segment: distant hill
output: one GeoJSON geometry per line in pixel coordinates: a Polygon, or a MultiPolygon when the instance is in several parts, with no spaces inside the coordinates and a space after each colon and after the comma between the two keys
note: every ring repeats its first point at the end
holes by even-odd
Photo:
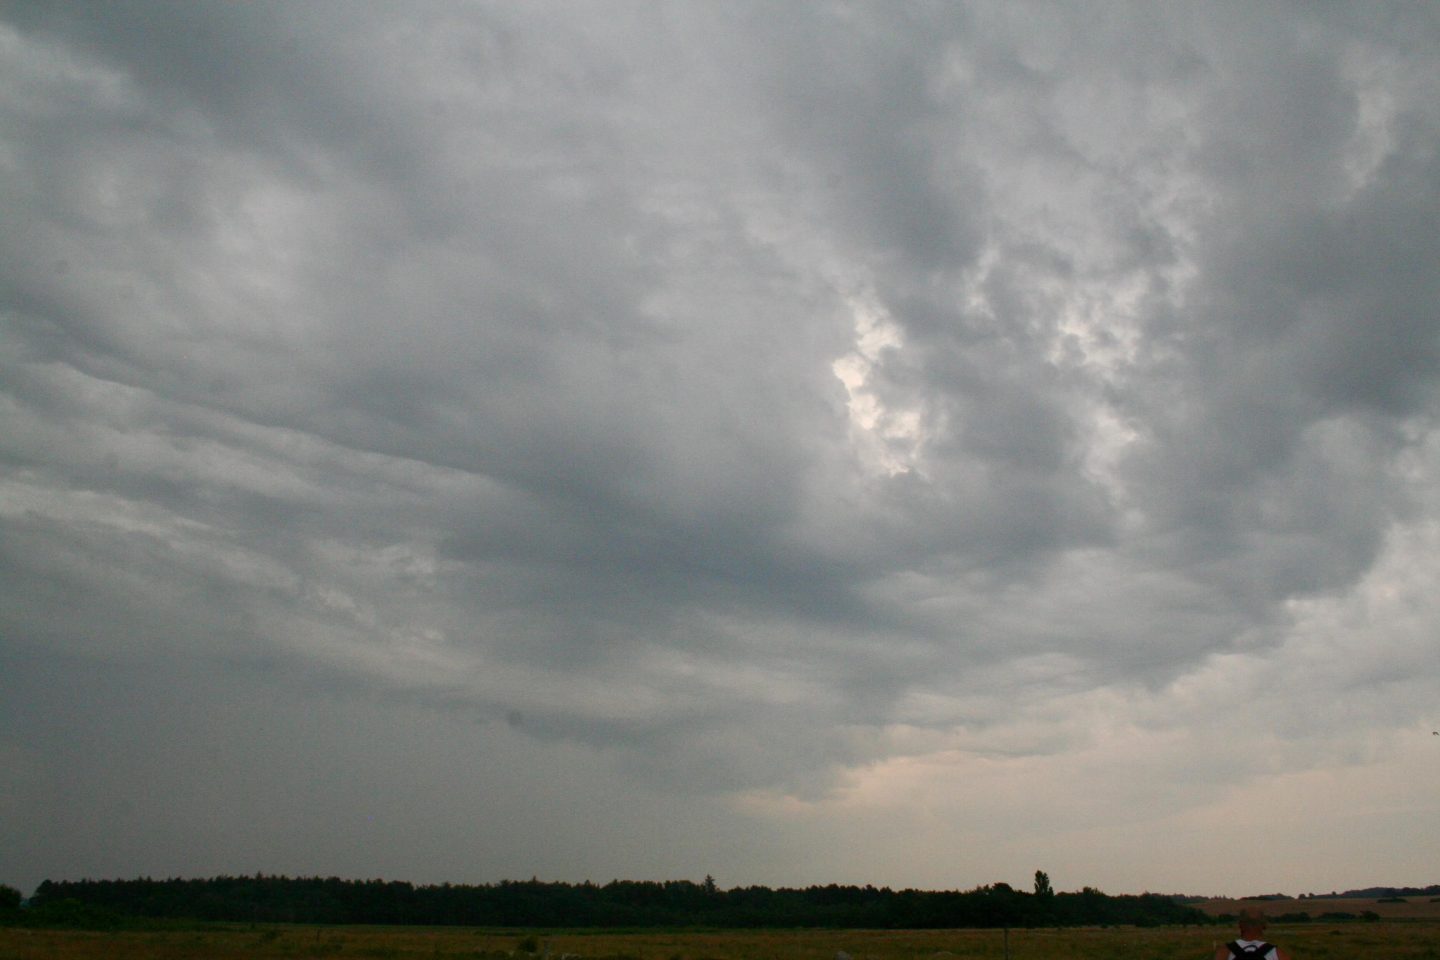
{"type": "Polygon", "coordinates": [[[1350,890],[1337,894],[1312,894],[1301,899],[1338,898],[1354,899],[1359,898],[1412,897],[1440,896],[1440,883],[1423,888],[1407,887],[1373,887],[1350,890]]]}
{"type": "Polygon", "coordinates": [[[1399,897],[1440,897],[1440,883],[1422,888],[1412,887],[1385,887],[1379,886],[1324,893],[1304,893],[1297,896],[1281,893],[1250,895],[1238,897],[1217,897],[1205,895],[1179,895],[1172,898],[1179,902],[1189,904],[1199,904],[1213,901],[1276,902],[1330,899],[1360,900],[1399,897]]]}
{"type": "Polygon", "coordinates": [[[1426,892],[1434,888],[1370,888],[1365,892],[1381,896],[1352,896],[1339,894],[1296,898],[1275,899],[1269,896],[1261,898],[1212,898],[1188,902],[1212,918],[1233,918],[1245,907],[1260,906],[1271,921],[1277,923],[1332,922],[1352,920],[1440,920],[1440,889],[1433,894],[1426,892]],[[1410,895],[1389,895],[1392,889],[1419,891],[1410,895]]]}

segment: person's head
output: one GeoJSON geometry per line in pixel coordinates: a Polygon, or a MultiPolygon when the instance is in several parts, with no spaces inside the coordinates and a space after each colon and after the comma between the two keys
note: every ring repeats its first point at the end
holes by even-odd
{"type": "Polygon", "coordinates": [[[1262,936],[1266,926],[1265,912],[1255,907],[1246,907],[1239,912],[1238,924],[1242,939],[1258,939],[1262,936]]]}

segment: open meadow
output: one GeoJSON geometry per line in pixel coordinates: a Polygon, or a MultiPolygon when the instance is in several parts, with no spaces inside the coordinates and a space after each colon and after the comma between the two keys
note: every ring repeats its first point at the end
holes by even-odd
{"type": "MultiPolygon", "coordinates": [[[[857,960],[1002,960],[1006,955],[1006,934],[1001,930],[827,931],[524,932],[442,927],[432,928],[214,925],[187,930],[80,931],[0,928],[0,960],[275,960],[295,958],[340,958],[517,960],[549,954],[550,959],[630,960],[833,960],[840,950],[857,960]]],[[[1170,927],[1166,928],[1052,929],[1012,930],[1007,937],[1012,960],[1163,960],[1210,957],[1215,946],[1229,937],[1228,927],[1170,927]]],[[[1270,937],[1289,948],[1295,960],[1344,960],[1361,955],[1396,960],[1440,960],[1440,922],[1433,919],[1385,919],[1361,923],[1274,925],[1270,937]]]]}

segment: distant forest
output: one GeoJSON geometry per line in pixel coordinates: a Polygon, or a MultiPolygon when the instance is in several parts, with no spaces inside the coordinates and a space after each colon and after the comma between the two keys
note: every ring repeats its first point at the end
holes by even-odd
{"type": "Polygon", "coordinates": [[[461,925],[487,927],[554,928],[764,927],[897,929],[1032,926],[1208,924],[1213,921],[1199,910],[1159,894],[1111,896],[1090,888],[1074,893],[1052,891],[1044,874],[1037,873],[1035,892],[1021,891],[1001,882],[967,891],[934,892],[834,885],[782,890],[758,886],[721,890],[711,881],[614,881],[607,884],[518,881],[481,885],[416,885],[399,881],[298,878],[262,875],[205,879],[44,881],[27,904],[29,915],[62,923],[71,916],[78,925],[160,918],[212,921],[343,924],[461,925]]]}

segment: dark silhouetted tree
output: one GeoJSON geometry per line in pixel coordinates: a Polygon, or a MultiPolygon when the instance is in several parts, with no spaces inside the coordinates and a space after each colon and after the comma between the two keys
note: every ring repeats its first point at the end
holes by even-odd
{"type": "Polygon", "coordinates": [[[1034,894],[1038,897],[1050,897],[1054,895],[1054,891],[1051,885],[1049,877],[1047,873],[1041,870],[1036,870],[1034,877],[1034,894]]]}

